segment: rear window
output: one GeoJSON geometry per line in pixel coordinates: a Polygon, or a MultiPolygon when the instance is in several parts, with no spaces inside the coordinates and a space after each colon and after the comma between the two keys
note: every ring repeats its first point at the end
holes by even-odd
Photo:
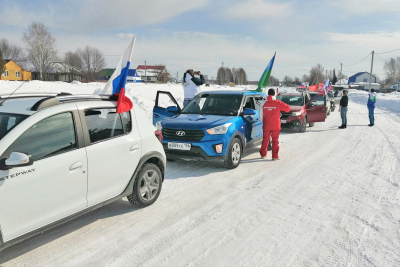
{"type": "Polygon", "coordinates": [[[15,127],[29,116],[25,115],[15,114],[5,113],[0,113],[0,140],[7,134],[15,127]]]}

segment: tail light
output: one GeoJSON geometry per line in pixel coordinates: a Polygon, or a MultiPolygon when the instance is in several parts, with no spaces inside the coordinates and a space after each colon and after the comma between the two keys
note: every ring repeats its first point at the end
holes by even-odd
{"type": "Polygon", "coordinates": [[[155,135],[160,142],[161,144],[163,140],[162,134],[162,131],[160,130],[156,130],[155,133],[155,135]]]}

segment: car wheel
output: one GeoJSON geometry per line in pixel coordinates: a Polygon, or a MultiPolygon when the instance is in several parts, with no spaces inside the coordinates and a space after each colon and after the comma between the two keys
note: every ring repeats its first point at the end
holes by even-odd
{"type": "Polygon", "coordinates": [[[224,162],[224,166],[229,169],[233,169],[237,167],[240,163],[242,155],[242,145],[239,139],[235,137],[231,142],[228,149],[228,153],[227,158],[224,162]]]}
{"type": "Polygon", "coordinates": [[[309,127],[313,127],[315,125],[314,121],[313,123],[309,123],[309,127]]]}
{"type": "Polygon", "coordinates": [[[300,126],[299,131],[300,132],[306,132],[307,123],[307,119],[308,118],[304,117],[303,121],[300,126]]]}
{"type": "Polygon", "coordinates": [[[145,163],[135,177],[135,182],[134,182],[132,194],[127,197],[130,203],[139,207],[145,207],[150,205],[154,203],[158,198],[161,191],[162,185],[162,175],[160,170],[158,166],[154,164],[150,163],[145,163]]]}

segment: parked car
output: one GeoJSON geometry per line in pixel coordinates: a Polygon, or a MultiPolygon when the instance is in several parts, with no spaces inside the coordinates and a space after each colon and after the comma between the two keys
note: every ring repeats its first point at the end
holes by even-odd
{"type": "Polygon", "coordinates": [[[124,197],[136,206],[143,207],[150,205],[156,201],[161,191],[164,177],[166,158],[161,144],[155,135],[155,128],[141,109],[135,108],[128,112],[116,114],[116,102],[107,96],[56,94],[19,94],[11,96],[2,96],[0,110],[0,204],[0,250],[73,218],[124,197]]]}
{"type": "Polygon", "coordinates": [[[310,96],[308,92],[284,93],[277,96],[277,99],[282,101],[290,106],[291,108],[290,112],[281,112],[281,124],[283,128],[295,129],[295,128],[299,130],[299,132],[305,132],[308,122],[310,127],[313,127],[315,122],[324,122],[326,117],[326,105],[324,104],[320,105],[320,103],[312,102],[310,96]]]}
{"type": "Polygon", "coordinates": [[[264,93],[252,91],[242,91],[231,90],[227,91],[213,91],[200,93],[182,110],[171,93],[162,91],[157,92],[156,101],[153,112],[153,122],[159,130],[162,130],[163,142],[164,149],[168,159],[178,159],[212,161],[218,161],[223,163],[226,168],[232,169],[237,167],[240,163],[242,157],[243,151],[247,148],[261,143],[263,134],[262,127],[263,105],[267,97],[264,93]],[[170,103],[174,103],[174,106],[165,106],[159,100],[161,96],[168,96],[170,103]]]}
{"type": "Polygon", "coordinates": [[[331,109],[331,103],[329,99],[329,96],[321,92],[310,92],[311,102],[316,106],[325,105],[326,107],[326,117],[330,115],[331,109]]]}

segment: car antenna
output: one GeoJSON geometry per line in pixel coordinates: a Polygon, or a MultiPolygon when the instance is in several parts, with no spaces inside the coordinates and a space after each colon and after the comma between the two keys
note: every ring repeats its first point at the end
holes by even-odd
{"type": "Polygon", "coordinates": [[[5,101],[9,98],[20,88],[28,81],[24,81],[21,85],[14,90],[11,94],[0,103],[0,106],[2,106],[5,101]]]}

